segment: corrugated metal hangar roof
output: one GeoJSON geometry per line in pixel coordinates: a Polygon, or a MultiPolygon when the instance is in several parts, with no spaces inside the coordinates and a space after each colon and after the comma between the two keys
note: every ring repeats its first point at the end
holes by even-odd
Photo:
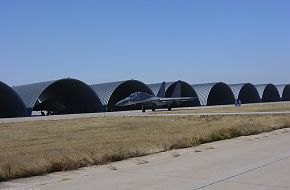
{"type": "Polygon", "coordinates": [[[257,103],[261,101],[259,94],[257,90],[253,84],[249,83],[243,83],[239,84],[233,84],[229,85],[235,97],[235,99],[237,99],[241,100],[241,103],[257,103]]]}
{"type": "MultiPolygon", "coordinates": [[[[184,81],[178,80],[180,81],[170,82],[166,82],[165,95],[165,97],[195,97],[197,98],[192,101],[184,102],[178,107],[198,106],[200,106],[200,102],[198,98],[198,96],[194,89],[193,89],[191,85],[184,81]]],[[[156,96],[159,91],[162,83],[157,83],[155,84],[150,84],[148,85],[154,93],[156,96]]]]}
{"type": "Polygon", "coordinates": [[[280,101],[281,98],[280,97],[278,90],[275,85],[274,85],[270,83],[271,84],[263,84],[255,85],[256,88],[262,101],[265,102],[273,102],[280,101]]]}
{"type": "Polygon", "coordinates": [[[219,105],[233,104],[235,102],[235,98],[233,93],[230,87],[226,84],[222,82],[215,82],[217,83],[212,83],[198,84],[192,85],[193,88],[197,94],[200,102],[202,106],[219,105]]]}
{"type": "Polygon", "coordinates": [[[20,117],[24,117],[29,115],[28,114],[25,106],[22,100],[16,92],[10,87],[4,83],[0,81],[0,118],[20,117]]]}
{"type": "MultiPolygon", "coordinates": [[[[140,81],[136,80],[128,80],[126,81],[121,81],[108,83],[98,84],[91,85],[92,89],[98,94],[102,103],[104,107],[108,111],[114,111],[123,110],[124,108],[120,107],[116,107],[115,104],[119,101],[127,97],[133,93],[136,92],[144,92],[148,94],[154,94],[152,91],[147,85],[140,81]]],[[[127,107],[126,109],[139,109],[139,107],[138,107],[130,106],[132,107],[127,107]]]]}
{"type": "MultiPolygon", "coordinates": [[[[20,117],[30,115],[33,111],[48,110],[52,110],[53,114],[84,113],[107,111],[129,110],[134,109],[141,109],[140,105],[124,107],[116,107],[115,104],[135,92],[144,92],[148,94],[155,95],[159,92],[162,83],[151,84],[147,85],[140,81],[136,80],[129,80],[107,83],[88,85],[81,81],[76,79],[65,78],[65,79],[56,80],[18,86],[12,88],[0,81],[0,117],[20,117]]],[[[179,107],[194,106],[202,106],[234,104],[235,99],[240,99],[242,103],[274,102],[282,100],[285,101],[290,101],[290,85],[286,84],[274,86],[273,84],[266,84],[254,85],[250,83],[233,84],[229,85],[222,82],[189,85],[186,81],[166,82],[165,97],[198,97],[194,101],[182,103],[179,107]]]]}
{"type": "Polygon", "coordinates": [[[19,86],[14,87],[14,89],[20,96],[24,102],[26,106],[29,113],[31,113],[37,105],[48,101],[52,104],[62,105],[63,107],[60,112],[65,113],[83,113],[98,112],[103,111],[101,103],[96,93],[87,85],[81,81],[74,79],[62,79],[60,80],[50,81],[31,84],[19,86]]]}
{"type": "Polygon", "coordinates": [[[279,92],[281,100],[284,101],[290,101],[290,85],[288,84],[284,84],[282,85],[276,85],[277,88],[279,92]]]}

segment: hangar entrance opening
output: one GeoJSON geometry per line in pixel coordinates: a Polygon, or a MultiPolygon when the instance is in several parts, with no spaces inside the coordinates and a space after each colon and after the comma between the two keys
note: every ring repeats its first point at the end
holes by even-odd
{"type": "Polygon", "coordinates": [[[12,88],[1,82],[0,83],[0,118],[5,118],[20,117],[24,117],[28,115],[26,108],[24,104],[20,98],[12,88]]]}
{"type": "Polygon", "coordinates": [[[192,86],[187,83],[183,81],[178,81],[176,82],[175,82],[171,85],[170,85],[166,91],[165,96],[166,97],[172,97],[174,91],[178,82],[182,83],[181,84],[180,93],[180,97],[197,97],[194,100],[181,103],[180,105],[176,105],[173,107],[188,107],[199,106],[201,105],[199,100],[198,97],[197,93],[195,91],[192,87],[192,86]]]}
{"type": "Polygon", "coordinates": [[[275,102],[280,101],[280,97],[279,92],[276,87],[272,84],[270,84],[266,86],[263,93],[262,100],[264,102],[275,102]]]}
{"type": "Polygon", "coordinates": [[[282,97],[282,101],[290,101],[290,85],[286,85],[283,91],[282,97]]]}
{"type": "Polygon", "coordinates": [[[142,106],[140,105],[134,105],[130,106],[122,107],[115,106],[115,104],[121,100],[122,100],[131,95],[132,93],[137,92],[143,92],[148,94],[153,95],[153,93],[151,89],[146,85],[143,83],[139,81],[133,80],[129,80],[131,81],[127,81],[121,84],[115,89],[110,98],[107,106],[107,110],[110,111],[116,111],[133,110],[137,110],[142,109],[142,106]]]}
{"type": "Polygon", "coordinates": [[[242,104],[253,103],[259,103],[260,101],[259,93],[258,92],[254,85],[253,85],[249,83],[248,83],[244,85],[241,89],[239,93],[238,99],[240,99],[242,104]]]}
{"type": "Polygon", "coordinates": [[[75,79],[64,79],[57,81],[52,84],[45,89],[40,95],[37,102],[32,110],[37,111],[45,110],[53,114],[68,114],[85,113],[89,113],[98,112],[102,111],[102,105],[99,99],[93,90],[88,86],[84,83],[75,79]]]}
{"type": "Polygon", "coordinates": [[[236,101],[235,100],[233,93],[229,87],[226,84],[222,83],[218,83],[214,85],[210,91],[207,101],[207,105],[209,106],[214,105],[223,105],[232,104],[236,101]]]}

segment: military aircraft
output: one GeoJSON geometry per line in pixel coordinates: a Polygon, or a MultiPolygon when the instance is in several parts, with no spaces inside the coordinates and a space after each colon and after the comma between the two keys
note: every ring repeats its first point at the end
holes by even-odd
{"type": "Polygon", "coordinates": [[[165,97],[165,82],[163,82],[157,95],[158,96],[156,96],[142,92],[135,92],[133,93],[128,97],[116,103],[116,106],[123,106],[138,105],[142,105],[142,112],[145,112],[148,107],[152,108],[152,111],[156,111],[156,107],[162,107],[166,106],[169,112],[171,110],[172,106],[181,104],[182,102],[195,100],[194,99],[197,97],[180,97],[180,93],[181,85],[180,83],[177,83],[174,91],[172,97],[165,97]]]}
{"type": "Polygon", "coordinates": [[[59,100],[55,99],[48,99],[41,102],[37,102],[33,109],[35,111],[41,111],[41,114],[44,115],[45,115],[43,111],[47,111],[47,115],[55,114],[59,114],[65,111],[66,107],[65,105],[61,104],[59,100]]]}

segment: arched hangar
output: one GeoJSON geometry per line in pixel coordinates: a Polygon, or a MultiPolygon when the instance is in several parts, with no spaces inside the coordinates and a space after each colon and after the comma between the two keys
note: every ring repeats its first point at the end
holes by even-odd
{"type": "Polygon", "coordinates": [[[152,95],[154,94],[150,88],[147,85],[140,81],[136,80],[129,80],[125,81],[121,81],[108,83],[98,84],[91,85],[91,87],[99,96],[104,108],[104,110],[109,111],[115,111],[130,110],[141,109],[141,105],[136,105],[123,107],[119,107],[115,106],[116,103],[125,98],[131,95],[132,93],[137,92],[143,92],[152,95]]]}
{"type": "Polygon", "coordinates": [[[28,116],[28,113],[24,104],[22,100],[16,92],[10,87],[4,83],[0,81],[0,118],[6,118],[19,117],[23,117],[28,116]]]}
{"type": "MultiPolygon", "coordinates": [[[[184,81],[178,80],[180,81],[172,82],[168,82],[164,84],[166,84],[165,93],[165,97],[195,97],[197,98],[191,101],[184,102],[180,105],[177,105],[181,107],[195,106],[199,106],[201,105],[199,101],[198,96],[194,89],[193,89],[191,85],[184,81]]],[[[163,83],[159,83],[155,84],[150,84],[148,85],[154,93],[156,96],[159,91],[162,84],[163,83]]]]}
{"type": "Polygon", "coordinates": [[[221,105],[233,104],[235,102],[235,98],[233,93],[230,87],[226,84],[222,82],[218,82],[216,83],[209,83],[192,85],[193,88],[197,94],[200,102],[202,106],[221,105]]]}
{"type": "Polygon", "coordinates": [[[275,85],[271,84],[261,84],[259,85],[255,85],[255,86],[257,89],[260,97],[263,103],[264,102],[276,102],[281,100],[280,97],[278,90],[275,85]]]}
{"type": "Polygon", "coordinates": [[[290,101],[290,84],[285,84],[283,85],[278,85],[276,86],[278,90],[282,101],[290,101]]]}
{"type": "Polygon", "coordinates": [[[30,115],[34,111],[47,111],[52,114],[67,114],[86,113],[90,113],[103,111],[101,103],[96,93],[86,84],[80,80],[67,78],[68,79],[63,79],[54,81],[50,81],[25,85],[14,87],[14,89],[20,96],[23,100],[26,106],[30,115]]]}
{"type": "Polygon", "coordinates": [[[229,85],[235,97],[235,99],[240,99],[242,104],[253,103],[259,103],[261,100],[258,92],[256,88],[253,84],[249,83],[243,83],[239,84],[233,84],[229,85]]]}

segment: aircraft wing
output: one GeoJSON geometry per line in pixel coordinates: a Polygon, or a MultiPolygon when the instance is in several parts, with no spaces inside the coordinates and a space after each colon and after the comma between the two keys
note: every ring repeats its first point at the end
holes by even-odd
{"type": "Polygon", "coordinates": [[[167,98],[160,98],[159,101],[162,102],[182,102],[194,100],[196,97],[169,97],[167,98]]]}
{"type": "Polygon", "coordinates": [[[62,111],[66,108],[65,105],[62,104],[56,100],[52,99],[48,99],[50,100],[45,100],[45,101],[38,104],[34,106],[34,110],[36,111],[40,111],[44,110],[58,112],[62,111]]]}

